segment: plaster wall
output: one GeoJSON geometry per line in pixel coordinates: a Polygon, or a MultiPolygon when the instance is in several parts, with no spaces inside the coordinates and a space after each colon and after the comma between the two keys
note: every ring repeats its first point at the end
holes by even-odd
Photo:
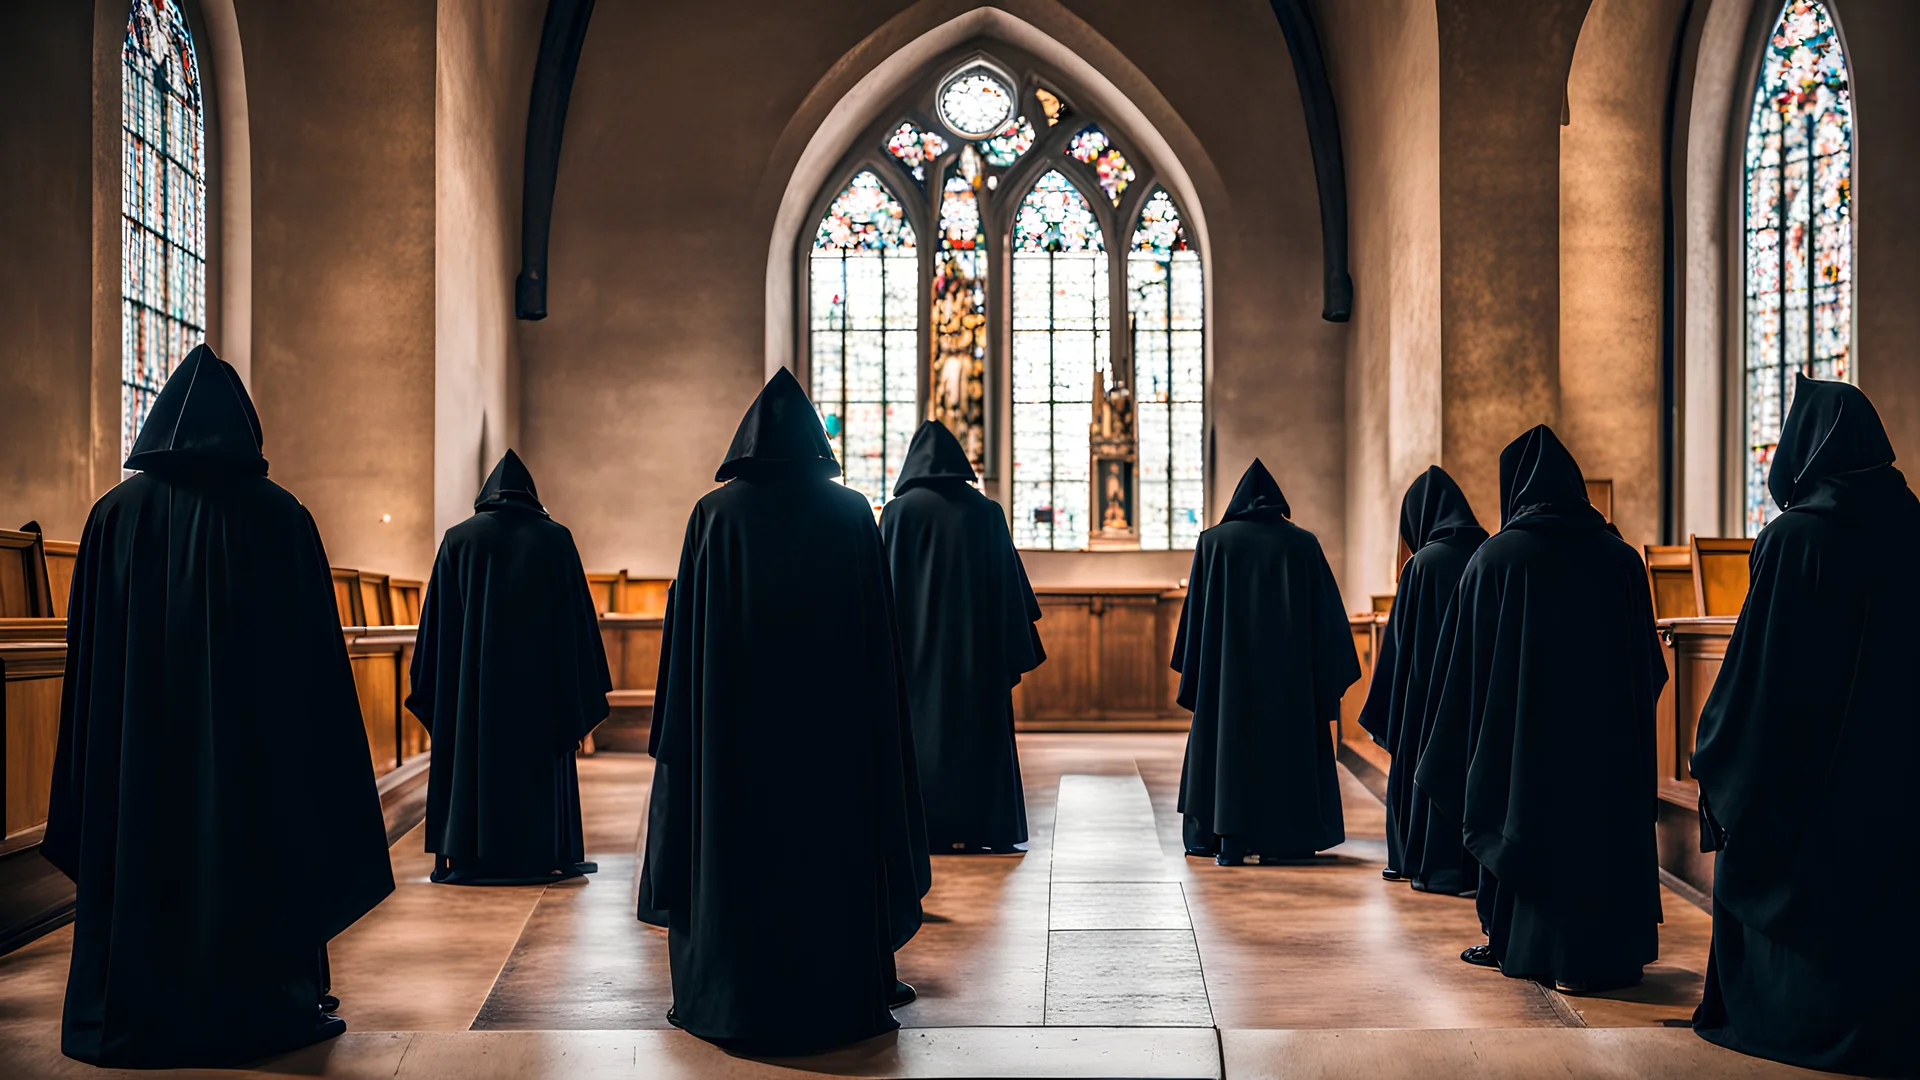
{"type": "MultiPolygon", "coordinates": [[[[520,200],[528,96],[545,5],[535,0],[507,0],[478,6],[466,0],[438,0],[435,126],[435,277],[433,537],[470,516],[475,493],[495,462],[518,439],[518,336],[511,294],[519,249],[520,200]]],[[[537,481],[542,478],[538,462],[529,462],[537,481]]]]}
{"type": "Polygon", "coordinates": [[[424,577],[433,553],[435,342],[435,0],[349,0],[327,5],[282,4],[273,0],[236,0],[237,22],[246,57],[253,174],[253,392],[261,418],[271,475],[312,510],[334,565],[424,577]]]}
{"type": "Polygon", "coordinates": [[[1685,0],[1593,0],[1579,37],[1567,83],[1568,124],[1560,129],[1559,380],[1561,423],[1556,429],[1588,477],[1613,479],[1613,517],[1625,540],[1635,546],[1658,542],[1661,486],[1660,433],[1664,251],[1662,154],[1666,87],[1685,0]]]}
{"type": "Polygon", "coordinates": [[[93,266],[93,12],[90,5],[36,0],[8,6],[0,17],[0,101],[7,102],[6,119],[0,126],[0,233],[7,256],[0,260],[0,527],[12,528],[36,518],[52,538],[77,539],[94,496],[91,478],[93,266]]]}
{"type": "MultiPolygon", "coordinates": [[[[830,6],[772,7],[744,2],[603,0],[595,9],[569,111],[553,228],[548,319],[520,325],[523,442],[553,512],[573,529],[589,566],[652,576],[674,572],[686,513],[706,490],[741,414],[765,379],[767,242],[777,207],[764,193],[781,190],[793,166],[770,153],[823,81],[847,74],[840,68],[870,35],[907,36],[980,5],[946,0],[861,0],[830,6]]],[[[1216,516],[1250,459],[1261,455],[1286,490],[1302,525],[1317,532],[1337,570],[1345,551],[1344,328],[1321,323],[1319,211],[1300,105],[1283,38],[1267,3],[1244,0],[1192,6],[1178,19],[1154,18],[1119,0],[1009,0],[1002,6],[1063,40],[1078,34],[1083,56],[1116,54],[1135,66],[1192,132],[1222,187],[1204,206],[1213,239],[1212,499],[1216,516]]],[[[1187,553],[1031,558],[1036,580],[1171,581],[1185,574],[1187,553]]]]}
{"type": "Polygon", "coordinates": [[[1589,0],[1542,0],[1518,6],[1503,0],[1438,0],[1440,108],[1441,322],[1443,378],[1443,465],[1456,479],[1490,531],[1498,527],[1498,454],[1506,444],[1535,424],[1559,424],[1560,115],[1569,67],[1589,0]]]}
{"type": "Polygon", "coordinates": [[[1411,480],[1441,457],[1440,277],[1438,44],[1435,5],[1429,0],[1331,0],[1319,9],[1339,111],[1348,173],[1352,270],[1356,283],[1355,307],[1346,348],[1347,549],[1343,590],[1351,606],[1360,607],[1368,595],[1393,591],[1400,501],[1411,480]]]}

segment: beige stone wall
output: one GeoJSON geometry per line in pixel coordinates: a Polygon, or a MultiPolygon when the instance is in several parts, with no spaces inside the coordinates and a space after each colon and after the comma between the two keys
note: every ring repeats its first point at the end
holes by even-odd
{"type": "Polygon", "coordinates": [[[313,511],[334,564],[418,577],[428,571],[433,551],[435,319],[435,5],[433,0],[349,0],[324,6],[248,0],[236,4],[248,80],[253,162],[253,391],[260,414],[272,476],[313,511]]]}
{"type": "MultiPolygon", "coordinates": [[[[1347,553],[1343,589],[1353,607],[1362,606],[1368,595],[1393,591],[1400,501],[1414,477],[1441,458],[1438,46],[1435,5],[1427,0],[1331,0],[1320,9],[1339,108],[1348,178],[1355,307],[1346,350],[1347,553]]],[[[1494,507],[1476,507],[1484,516],[1494,507]]]]}
{"type": "Polygon", "coordinates": [[[9,6],[0,16],[0,100],[7,103],[8,120],[0,126],[0,249],[8,254],[0,260],[0,527],[13,528],[36,518],[52,537],[77,539],[93,496],[91,432],[93,129],[92,118],[93,16],[89,5],[41,0],[9,6]]]}
{"type": "MultiPolygon", "coordinates": [[[[520,204],[528,97],[545,4],[536,0],[505,0],[479,5],[468,0],[438,0],[435,124],[435,274],[433,536],[470,515],[475,492],[501,454],[518,440],[518,333],[513,306],[513,280],[518,267],[520,204]]],[[[529,461],[537,482],[545,478],[538,461],[529,461]]]]}

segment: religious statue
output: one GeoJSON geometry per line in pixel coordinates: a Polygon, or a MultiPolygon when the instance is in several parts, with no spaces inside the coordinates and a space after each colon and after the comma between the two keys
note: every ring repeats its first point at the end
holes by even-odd
{"type": "Polygon", "coordinates": [[[1104,364],[1094,373],[1093,416],[1090,432],[1095,519],[1100,524],[1090,538],[1091,547],[1112,549],[1138,548],[1139,540],[1134,511],[1134,471],[1137,455],[1133,394],[1119,363],[1104,364]]]}

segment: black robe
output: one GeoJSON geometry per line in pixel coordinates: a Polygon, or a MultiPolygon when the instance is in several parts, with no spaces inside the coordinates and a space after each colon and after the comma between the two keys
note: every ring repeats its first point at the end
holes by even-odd
{"type": "Polygon", "coordinates": [[[1920,1037],[1913,1026],[1920,999],[1912,978],[1920,953],[1914,908],[1920,889],[1920,842],[1915,839],[1909,776],[1920,759],[1920,711],[1913,671],[1920,648],[1920,581],[1905,563],[1920,541],[1920,505],[1893,464],[1893,450],[1870,401],[1853,386],[1801,378],[1772,463],[1768,485],[1783,512],[1761,532],[1751,556],[1751,590],[1700,720],[1691,769],[1700,785],[1704,849],[1716,850],[1713,941],[1704,999],[1693,1021],[1699,1034],[1725,1047],[1810,1068],[1879,1076],[1920,1073],[1920,1037]]]}
{"type": "Polygon", "coordinates": [[[942,423],[926,420],[915,435],[881,524],[898,609],[917,762],[931,852],[1011,848],[1028,840],[1024,798],[1014,736],[1011,688],[1045,659],[1035,624],[1041,614],[999,506],[971,485],[974,473],[963,448],[942,423]]]}
{"type": "Polygon", "coordinates": [[[880,537],[865,497],[834,482],[838,469],[814,408],[784,368],[768,383],[744,419],[716,479],[729,482],[701,499],[690,516],[665,637],[669,663],[655,693],[656,759],[665,769],[665,812],[648,836],[646,889],[640,906],[667,912],[676,1023],[698,1036],[768,1051],[825,1048],[897,1028],[887,1003],[894,988],[893,952],[917,931],[930,876],[890,585],[880,537]]]}
{"type": "Polygon", "coordinates": [[[610,676],[593,600],[571,534],[540,505],[532,479],[516,454],[509,449],[483,485],[472,518],[447,530],[425,595],[406,706],[433,735],[426,823],[426,849],[437,855],[433,880],[455,884],[538,884],[598,869],[585,860],[575,755],[578,744],[609,713],[610,676]]]}
{"type": "Polygon", "coordinates": [[[1411,878],[1416,889],[1457,894],[1474,889],[1477,868],[1463,846],[1459,819],[1435,814],[1429,800],[1420,796],[1412,781],[1424,735],[1422,720],[1437,677],[1435,661],[1442,622],[1468,560],[1488,537],[1456,483],[1440,466],[1430,466],[1408,489],[1401,507],[1399,536],[1412,554],[1400,572],[1395,598],[1374,664],[1372,684],[1358,722],[1391,757],[1386,798],[1388,869],[1411,878]]]}
{"type": "Polygon", "coordinates": [[[308,510],[266,477],[257,418],[236,373],[204,346],[191,352],[160,393],[126,467],[139,470],[96,502],[83,531],[71,592],[60,728],[43,854],[77,884],[77,909],[61,1046],[66,1054],[104,1067],[226,1067],[295,1048],[339,1031],[321,1014],[323,947],[394,888],[371,756],[337,617],[326,554],[308,510]]]}
{"type": "Polygon", "coordinates": [[[1504,528],[1477,551],[1462,575],[1441,639],[1445,673],[1415,781],[1439,811],[1462,820],[1466,847],[1484,868],[1480,900],[1495,958],[1508,975],[1592,989],[1631,984],[1657,955],[1661,913],[1654,825],[1656,811],[1654,709],[1666,676],[1642,560],[1589,505],[1578,465],[1544,424],[1510,443],[1499,458],[1504,528]]]}
{"type": "Polygon", "coordinates": [[[1337,587],[1316,537],[1289,521],[1290,508],[1265,466],[1256,458],[1241,480],[1220,523],[1200,534],[1170,666],[1181,675],[1177,703],[1193,711],[1179,794],[1186,848],[1192,854],[1215,854],[1228,863],[1254,853],[1267,860],[1303,857],[1344,842],[1344,823],[1330,724],[1338,719],[1341,697],[1361,673],[1337,587]]]}

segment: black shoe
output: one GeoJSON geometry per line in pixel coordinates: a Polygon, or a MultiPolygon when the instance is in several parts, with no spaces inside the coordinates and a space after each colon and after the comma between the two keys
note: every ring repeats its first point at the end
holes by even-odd
{"type": "Polygon", "coordinates": [[[1629,988],[1639,985],[1643,975],[1637,974],[1630,978],[1587,981],[1556,981],[1554,988],[1563,994],[1580,995],[1600,994],[1629,988]]]}
{"type": "Polygon", "coordinates": [[[1486,967],[1497,967],[1498,963],[1490,944],[1478,944],[1463,950],[1459,959],[1469,964],[1486,967]]]}
{"type": "Polygon", "coordinates": [[[1245,865],[1245,856],[1231,855],[1223,852],[1215,856],[1216,865],[1227,867],[1239,867],[1245,865]]]}
{"type": "Polygon", "coordinates": [[[1403,873],[1388,867],[1381,871],[1383,880],[1391,882],[1397,882],[1409,880],[1409,875],[1403,873]]]}
{"type": "Polygon", "coordinates": [[[914,987],[903,981],[896,979],[887,1003],[889,1008],[898,1008],[914,1002],[917,998],[917,993],[914,987]]]}
{"type": "Polygon", "coordinates": [[[330,994],[323,994],[319,1000],[319,1007],[322,1012],[326,1014],[331,1014],[336,1013],[340,1005],[340,1001],[337,997],[330,994]]]}
{"type": "Polygon", "coordinates": [[[679,1019],[675,1007],[670,1006],[666,1016],[667,1021],[673,1028],[685,1030],[679,1019]]]}

